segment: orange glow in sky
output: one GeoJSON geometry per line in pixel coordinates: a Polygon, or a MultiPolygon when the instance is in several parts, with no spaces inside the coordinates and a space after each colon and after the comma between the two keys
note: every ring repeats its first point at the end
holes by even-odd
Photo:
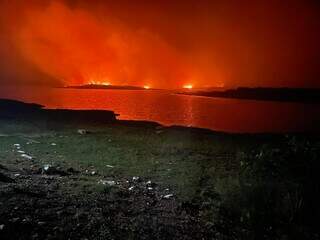
{"type": "Polygon", "coordinates": [[[145,85],[144,88],[145,89],[150,89],[150,86],[149,85],[145,85]]]}
{"type": "Polygon", "coordinates": [[[74,85],[93,84],[142,86],[146,83],[153,88],[175,89],[182,88],[191,89],[192,85],[198,88],[209,87],[267,86],[276,87],[320,87],[319,54],[320,33],[318,29],[320,22],[319,7],[314,0],[306,1],[293,0],[287,1],[265,0],[258,1],[250,0],[243,1],[203,0],[138,1],[118,0],[91,1],[81,0],[38,0],[22,1],[0,1],[0,84],[4,82],[11,83],[21,82],[27,84],[31,81],[49,85],[74,85]]]}

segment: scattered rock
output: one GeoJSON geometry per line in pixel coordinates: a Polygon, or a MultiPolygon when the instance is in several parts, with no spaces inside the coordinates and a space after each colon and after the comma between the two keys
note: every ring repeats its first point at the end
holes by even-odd
{"type": "Polygon", "coordinates": [[[21,148],[21,145],[17,143],[12,145],[18,150],[22,149],[21,148]]]}
{"type": "Polygon", "coordinates": [[[156,184],[152,182],[150,180],[146,182],[146,186],[149,188],[153,188],[152,189],[156,187],[156,184]]]}
{"type": "Polygon", "coordinates": [[[173,197],[173,194],[168,194],[162,197],[165,199],[169,199],[173,197]]]}
{"type": "MultiPolygon", "coordinates": [[[[174,201],[165,199],[171,196],[164,196],[168,192],[164,192],[160,186],[152,187],[155,183],[142,177],[126,178],[119,178],[105,177],[101,180],[97,179],[95,182],[112,191],[104,191],[100,193],[79,193],[77,188],[73,193],[72,188],[80,178],[59,178],[55,176],[40,176],[32,171],[22,171],[23,179],[16,179],[17,184],[5,184],[7,189],[12,188],[11,193],[13,197],[8,203],[6,195],[0,201],[3,202],[0,223],[1,230],[12,233],[12,239],[21,239],[25,236],[36,239],[47,239],[48,233],[52,234],[50,239],[60,239],[64,236],[73,236],[69,239],[109,239],[109,232],[104,235],[110,229],[116,234],[114,239],[125,239],[121,233],[125,229],[132,229],[139,234],[143,234],[142,239],[149,239],[149,233],[154,230],[157,235],[163,232],[157,225],[150,224],[149,219],[157,218],[162,226],[167,227],[178,226],[179,229],[184,229],[187,234],[201,231],[188,222],[187,218],[176,210],[180,206],[174,201]],[[106,223],[106,228],[99,228],[106,223]],[[32,174],[29,179],[26,174],[32,174]],[[190,230],[185,228],[191,226],[190,230]]],[[[46,164],[39,169],[44,173],[49,174],[56,174],[62,171],[59,167],[46,164]]],[[[169,235],[158,239],[197,239],[195,238],[176,238],[178,234],[173,236],[169,235]]],[[[90,167],[87,174],[97,170],[90,167]]],[[[70,168],[65,172],[74,172],[74,169],[70,168]]],[[[35,164],[34,168],[40,168],[35,164]]],[[[18,172],[13,171],[12,175],[18,172]]]]}
{"type": "Polygon", "coordinates": [[[0,231],[4,229],[5,225],[3,224],[1,224],[0,227],[0,231]]]}
{"type": "Polygon", "coordinates": [[[52,168],[52,166],[48,164],[46,164],[46,166],[45,164],[43,168],[44,170],[45,171],[49,171],[50,168],[52,168]]]}
{"type": "Polygon", "coordinates": [[[27,154],[21,154],[20,156],[23,158],[30,160],[34,159],[33,158],[33,157],[27,154]]]}
{"type": "Polygon", "coordinates": [[[40,226],[45,225],[45,222],[41,221],[39,221],[38,224],[40,226]]]}
{"type": "Polygon", "coordinates": [[[27,217],[28,218],[25,218],[21,221],[24,223],[29,223],[31,220],[27,217]]]}
{"type": "Polygon", "coordinates": [[[25,154],[25,151],[20,150],[16,151],[21,154],[25,154]]]}
{"type": "Polygon", "coordinates": [[[106,165],[106,167],[110,168],[114,168],[114,166],[110,165],[106,165]]]}
{"type": "Polygon", "coordinates": [[[88,134],[89,132],[87,130],[83,129],[78,129],[77,132],[78,133],[82,135],[88,134]]]}
{"type": "Polygon", "coordinates": [[[97,182],[104,185],[115,186],[116,184],[116,182],[111,180],[100,180],[97,182]]]}
{"type": "Polygon", "coordinates": [[[41,170],[41,174],[51,175],[55,175],[66,176],[70,174],[60,169],[49,164],[46,164],[46,166],[45,164],[41,170]]]}
{"type": "Polygon", "coordinates": [[[52,146],[56,146],[58,144],[54,143],[49,144],[52,146]]]}

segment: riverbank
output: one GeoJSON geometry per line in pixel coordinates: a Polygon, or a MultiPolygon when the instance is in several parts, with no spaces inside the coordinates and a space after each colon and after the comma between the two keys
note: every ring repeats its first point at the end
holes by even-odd
{"type": "Polygon", "coordinates": [[[0,239],[39,239],[238,239],[299,239],[317,239],[316,222],[319,212],[317,192],[319,189],[318,164],[320,141],[318,135],[294,134],[233,134],[219,133],[206,130],[177,127],[165,127],[155,123],[120,121],[115,120],[109,111],[110,121],[100,117],[98,121],[86,120],[75,118],[71,121],[61,117],[54,119],[42,117],[33,118],[34,114],[21,114],[21,107],[18,115],[8,115],[8,111],[1,112],[0,123],[0,154],[1,160],[0,177],[0,239]]]}

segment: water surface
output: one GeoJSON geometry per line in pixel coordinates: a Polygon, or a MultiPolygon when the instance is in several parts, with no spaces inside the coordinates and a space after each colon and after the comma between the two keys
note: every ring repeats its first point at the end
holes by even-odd
{"type": "Polygon", "coordinates": [[[50,108],[83,109],[98,109],[111,110],[119,114],[119,119],[132,120],[142,120],[155,121],[165,125],[176,125],[189,126],[212,129],[212,130],[232,132],[273,132],[320,131],[320,104],[311,104],[261,101],[198,97],[194,96],[177,95],[167,91],[143,90],[109,90],[89,89],[19,88],[10,87],[0,89],[0,97],[38,103],[50,108]]]}

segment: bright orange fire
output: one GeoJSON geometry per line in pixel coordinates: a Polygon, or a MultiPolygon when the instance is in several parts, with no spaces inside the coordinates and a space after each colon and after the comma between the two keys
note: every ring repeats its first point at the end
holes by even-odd
{"type": "Polygon", "coordinates": [[[193,85],[189,84],[185,85],[184,84],[183,88],[188,89],[192,89],[193,87],[193,85]]]}
{"type": "Polygon", "coordinates": [[[150,89],[150,86],[149,85],[145,85],[144,88],[145,89],[150,89]]]}
{"type": "Polygon", "coordinates": [[[86,84],[93,85],[102,85],[106,86],[111,85],[110,82],[100,81],[90,80],[92,81],[90,81],[86,84]]]}

